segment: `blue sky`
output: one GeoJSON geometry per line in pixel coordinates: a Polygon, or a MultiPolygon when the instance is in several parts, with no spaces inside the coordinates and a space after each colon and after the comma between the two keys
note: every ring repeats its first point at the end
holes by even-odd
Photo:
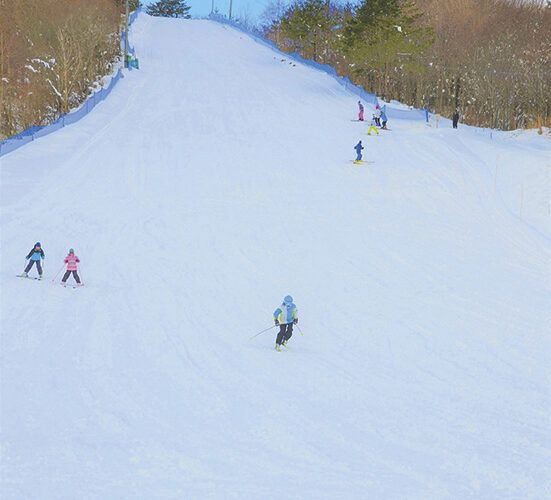
{"type": "MultiPolygon", "coordinates": [[[[239,15],[248,14],[252,17],[258,17],[271,0],[233,0],[232,11],[232,15],[240,16],[239,15]]],[[[192,10],[202,11],[206,14],[210,13],[212,6],[212,0],[193,0],[188,3],[192,6],[192,10]]],[[[214,0],[215,7],[217,7],[220,12],[228,15],[230,0],[214,0]]]]}
{"type": "MultiPolygon", "coordinates": [[[[252,20],[257,20],[259,16],[265,8],[270,2],[270,0],[233,0],[232,11],[232,16],[244,16],[248,15],[252,20]]],[[[208,15],[211,11],[213,3],[213,0],[188,0],[187,5],[191,6],[191,13],[193,17],[199,17],[208,15]]],[[[214,0],[214,6],[222,13],[228,16],[230,0],[214,0]]],[[[143,4],[155,3],[156,0],[142,0],[143,4]]]]}

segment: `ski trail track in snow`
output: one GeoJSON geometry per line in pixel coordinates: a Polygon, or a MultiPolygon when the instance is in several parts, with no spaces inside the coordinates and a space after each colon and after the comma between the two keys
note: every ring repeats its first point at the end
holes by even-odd
{"type": "Polygon", "coordinates": [[[420,123],[395,120],[391,132],[368,138],[366,124],[351,122],[357,99],[325,74],[289,61],[231,28],[208,22],[139,17],[131,29],[142,67],[128,75],[92,113],[79,122],[0,159],[2,219],[1,305],[2,319],[1,370],[2,498],[192,498],[196,499],[543,498],[549,494],[549,147],[541,147],[542,138],[496,134],[492,141],[467,128],[433,130],[420,123]],[[273,310],[288,292],[295,296],[304,337],[295,329],[289,352],[274,353],[275,329],[250,341],[249,336],[269,326],[273,310]],[[84,289],[69,290],[50,283],[69,246],[80,256],[84,289]],[[13,279],[31,245],[39,239],[46,253],[45,281],[35,282],[13,279]],[[358,167],[349,164],[359,138],[365,145],[364,157],[377,163],[358,167]],[[523,182],[526,200],[522,222],[519,216],[517,190],[523,182]],[[498,191],[493,193],[495,161],[499,162],[498,191]]]}

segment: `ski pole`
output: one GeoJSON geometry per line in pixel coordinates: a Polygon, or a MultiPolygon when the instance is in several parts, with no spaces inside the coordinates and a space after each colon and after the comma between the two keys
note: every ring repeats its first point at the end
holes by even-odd
{"type": "Polygon", "coordinates": [[[77,270],[79,274],[80,280],[81,278],[81,282],[83,285],[83,280],[81,271],[79,266],[77,266],[77,270]]]}
{"type": "Polygon", "coordinates": [[[57,273],[52,280],[52,283],[56,282],[55,281],[55,280],[60,273],[63,269],[65,267],[65,263],[63,263],[63,264],[57,273]]]}
{"type": "Polygon", "coordinates": [[[261,334],[276,327],[278,325],[274,325],[270,327],[264,330],[263,330],[251,337],[250,336],[250,340],[251,340],[261,334]]]}
{"type": "Polygon", "coordinates": [[[303,335],[303,333],[301,329],[298,325],[299,324],[294,325],[296,326],[301,334],[302,337],[303,335]]]}

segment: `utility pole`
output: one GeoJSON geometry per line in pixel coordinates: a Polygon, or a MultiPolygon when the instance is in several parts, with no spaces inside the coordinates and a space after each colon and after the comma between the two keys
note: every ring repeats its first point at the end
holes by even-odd
{"type": "Polygon", "coordinates": [[[128,27],[129,7],[128,0],[126,0],[125,4],[126,4],[125,26],[125,43],[124,64],[125,69],[127,66],[128,43],[128,27]]]}
{"type": "Polygon", "coordinates": [[[232,0],[230,0],[229,11],[229,18],[231,21],[232,13],[232,0]]]}

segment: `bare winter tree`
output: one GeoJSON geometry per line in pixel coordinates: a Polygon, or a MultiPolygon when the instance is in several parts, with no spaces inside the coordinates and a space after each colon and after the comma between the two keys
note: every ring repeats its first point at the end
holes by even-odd
{"type": "Polygon", "coordinates": [[[80,103],[89,95],[94,85],[112,69],[112,65],[120,55],[119,27],[121,20],[121,9],[115,0],[96,0],[92,2],[84,0],[0,0],[0,137],[11,136],[32,125],[42,125],[50,122],[80,103]]]}
{"type": "Polygon", "coordinates": [[[261,26],[261,30],[264,35],[273,39],[278,46],[280,46],[282,42],[281,37],[281,29],[279,26],[279,21],[285,13],[288,7],[288,3],[283,0],[272,0],[266,7],[260,16],[261,26]]]}

